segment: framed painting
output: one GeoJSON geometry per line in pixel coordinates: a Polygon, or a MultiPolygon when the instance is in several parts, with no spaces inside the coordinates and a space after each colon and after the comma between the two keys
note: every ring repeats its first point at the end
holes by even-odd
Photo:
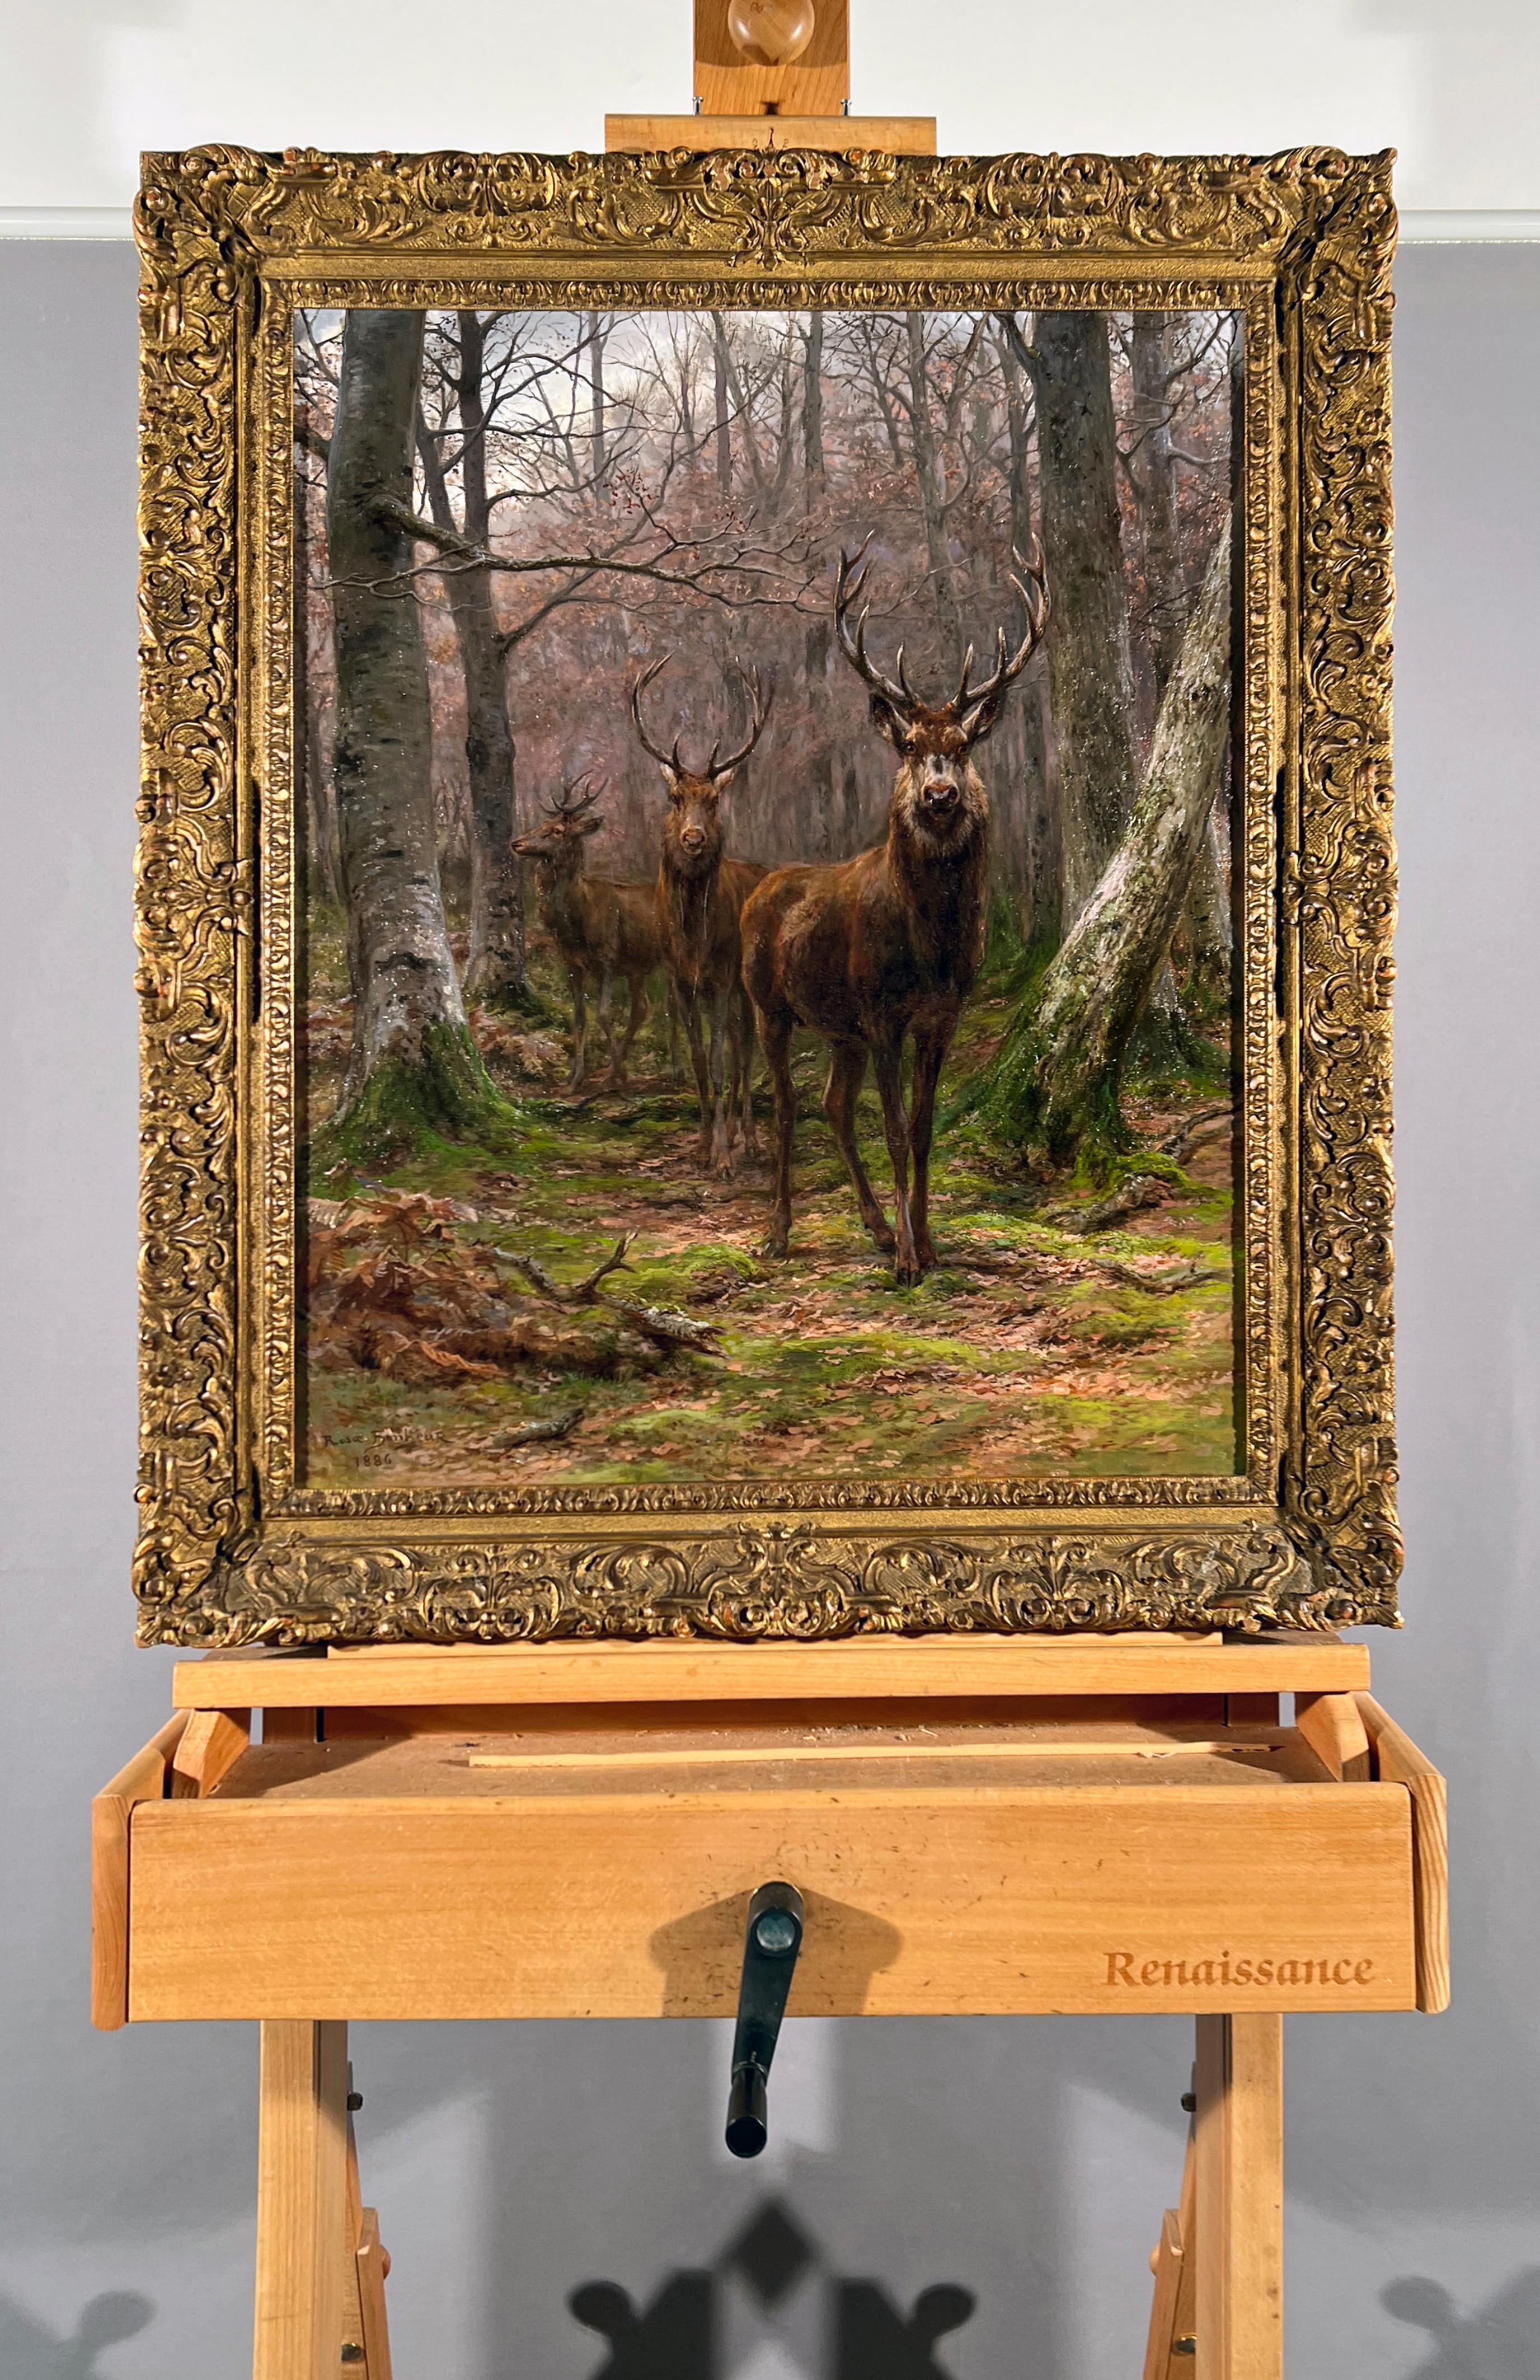
{"type": "Polygon", "coordinates": [[[139,911],[144,1026],[141,1634],[175,1644],[903,1631],[1328,1627],[1396,1618],[1389,1314],[1389,162],[1313,150],[1268,159],[921,158],[776,152],[574,157],[267,155],[224,147],[147,159],[137,224],[143,265],[144,765],[139,911]]]}

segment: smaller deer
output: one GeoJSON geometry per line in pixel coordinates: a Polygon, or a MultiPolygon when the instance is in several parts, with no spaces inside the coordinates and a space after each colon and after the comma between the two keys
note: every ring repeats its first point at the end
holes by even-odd
{"type": "Polygon", "coordinates": [[[894,1254],[897,1282],[912,1287],[936,1260],[928,1222],[928,1169],[939,1075],[983,956],[989,828],[988,797],[971,756],[999,721],[1007,696],[1042,638],[1048,614],[1047,581],[1037,552],[1011,581],[1023,611],[1025,633],[1013,652],[1000,628],[994,670],[974,684],[971,645],[952,698],[929,703],[908,685],[901,645],[895,683],[867,654],[865,609],[852,632],[848,612],[861,598],[864,550],[840,554],[833,614],[841,651],[868,689],[871,724],[894,750],[897,765],[885,842],[844,864],[787,867],[767,876],[742,913],[743,972],[774,1086],[777,1123],[776,1198],[765,1254],[783,1258],[788,1251],[795,1094],[789,1062],[793,1030],[808,1026],[828,1040],[831,1062],[822,1102],[867,1229],[880,1247],[894,1254]],[[875,1070],[894,1182],[895,1224],[890,1228],[863,1164],[855,1135],[857,1099],[869,1060],[875,1070]],[[906,1037],[914,1049],[909,1113],[905,1113],[901,1070],[906,1037]]]}
{"type": "MultiPolygon", "coordinates": [[[[597,1022],[609,1056],[609,1087],[624,1089],[630,1050],[649,1012],[647,978],[663,965],[652,886],[588,877],[586,873],[586,843],[604,823],[596,808],[604,789],[585,780],[564,780],[555,800],[545,805],[547,819],[538,830],[514,843],[515,851],[536,865],[538,910],[566,969],[573,1002],[574,1027],[569,1088],[576,1091],[585,1077],[587,1029],[585,993],[590,983],[597,989],[597,1022]],[[624,976],[630,987],[630,1015],[617,1051],[611,1013],[615,978],[624,976]]],[[[674,1017],[670,997],[670,1058],[674,1066],[674,1017]]]]}
{"type": "Polygon", "coordinates": [[[658,929],[674,996],[683,1014],[700,1106],[700,1160],[725,1179],[735,1170],[731,1128],[734,1108],[739,1108],[743,1153],[758,1154],[752,1108],[753,1016],[741,977],[740,915],[747,896],[767,872],[762,866],[726,859],[720,798],[762,735],[773,696],[765,694],[757,673],[739,672],[752,702],[752,723],[746,743],[723,760],[716,742],[702,771],[688,771],[682,759],[678,736],[667,754],[649,739],[641,713],[641,695],[671,658],[666,653],[638,674],[630,691],[632,719],[642,748],[659,763],[669,797],[655,896],[658,929]],[[703,1007],[709,1019],[709,1049],[700,1017],[703,1007]]]}

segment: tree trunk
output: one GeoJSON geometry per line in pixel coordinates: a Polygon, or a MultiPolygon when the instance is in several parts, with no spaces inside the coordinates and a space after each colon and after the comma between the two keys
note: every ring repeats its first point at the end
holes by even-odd
{"type": "MultiPolygon", "coordinates": [[[[294,475],[294,597],[291,699],[294,722],[295,819],[305,821],[306,899],[321,898],[342,906],[334,801],[325,764],[320,728],[320,704],[313,698],[309,670],[310,487],[297,458],[294,475]]],[[[309,407],[302,402],[296,406],[296,425],[302,440],[309,428],[309,407]]]]}
{"type": "Polygon", "coordinates": [[[1231,559],[1228,523],[1221,532],[1157,722],[1150,762],[1124,838],[1044,978],[1032,1014],[1004,1049],[988,1100],[1013,1137],[1037,1145],[1055,1163],[1069,1160],[1088,1139],[1114,1146],[1121,1135],[1119,1088],[1123,1055],[1165,958],[1208,822],[1231,720],[1231,559]]]}
{"type": "MultiPolygon", "coordinates": [[[[1063,908],[1063,855],[1057,783],[1049,775],[1046,683],[1041,662],[1035,662],[1018,692],[1015,708],[1021,734],[1023,883],[1019,890],[1018,911],[1022,938],[1029,947],[1046,953],[1056,949],[1061,937],[1063,908]]],[[[1010,458],[1010,495],[1013,550],[1024,558],[1031,552],[1037,526],[1034,516],[1029,472],[1030,420],[1023,370],[1010,338],[1001,334],[997,343],[1005,394],[1010,458]]]]}
{"type": "Polygon", "coordinates": [[[1029,358],[1037,403],[1042,527],[1053,605],[1048,638],[1050,701],[1058,747],[1063,868],[1063,921],[1067,929],[1077,919],[1118,845],[1134,805],[1137,778],[1133,739],[1133,681],[1116,482],[1108,318],[1103,312],[1037,315],[1029,358]]]}
{"type": "MultiPolygon", "coordinates": [[[[811,833],[809,848],[827,858],[834,856],[839,839],[835,819],[834,770],[829,674],[831,648],[830,621],[826,613],[808,622],[805,638],[805,666],[808,721],[812,746],[808,772],[811,833]]],[[[822,312],[810,312],[804,338],[802,426],[805,503],[810,513],[825,490],[826,468],[823,436],[822,368],[824,326],[822,312]]]]}
{"type": "Polygon", "coordinates": [[[712,334],[715,456],[719,492],[724,504],[732,498],[733,468],[728,370],[729,360],[725,327],[721,314],[711,313],[712,334]]]}
{"type": "MultiPolygon", "coordinates": [[[[466,746],[470,819],[470,918],[465,991],[489,1006],[527,1011],[532,1002],[527,970],[524,871],[512,847],[515,833],[515,751],[507,706],[507,673],[489,570],[455,568],[443,580],[460,656],[466,695],[466,746]]],[[[476,313],[459,315],[460,356],[455,388],[460,431],[464,523],[456,523],[437,445],[426,436],[419,439],[429,508],[435,524],[479,548],[487,543],[491,527],[486,473],[485,326],[476,313]]]]}
{"type": "Polygon", "coordinates": [[[945,514],[944,458],[937,442],[930,408],[930,393],[924,342],[925,315],[911,310],[905,317],[911,433],[934,607],[944,660],[953,673],[959,668],[963,650],[961,620],[953,584],[945,514]]]}
{"type": "Polygon", "coordinates": [[[341,864],[356,983],[351,1058],[341,1100],[325,1135],[339,1159],[375,1163],[415,1147],[425,1134],[483,1132],[507,1120],[469,1036],[449,945],[440,883],[430,783],[431,733],[427,663],[416,582],[399,577],[413,565],[413,541],[399,525],[399,512],[409,510],[424,326],[420,312],[365,310],[347,314],[328,475],[327,530],[336,646],[337,720],[334,764],[341,864]]]}
{"type": "Polygon", "coordinates": [[[1150,719],[1156,715],[1181,647],[1187,608],[1177,537],[1175,475],[1169,417],[1170,409],[1169,317],[1143,309],[1133,315],[1132,368],[1136,440],[1134,472],[1144,565],[1147,614],[1146,635],[1153,694],[1150,719]]]}
{"type": "Polygon", "coordinates": [[[608,465],[605,381],[604,377],[605,336],[602,315],[596,311],[588,311],[585,319],[585,339],[589,363],[590,431],[590,474],[597,489],[605,480],[608,465]]]}
{"type": "MultiPolygon", "coordinates": [[[[1189,607],[1178,538],[1175,461],[1170,429],[1173,376],[1181,349],[1173,359],[1173,341],[1180,336],[1170,315],[1140,310],[1133,317],[1132,370],[1138,443],[1134,470],[1148,613],[1147,644],[1154,710],[1157,714],[1181,647],[1189,607]]],[[[1182,938],[1188,946],[1194,976],[1206,993],[1218,997],[1228,988],[1233,941],[1229,905],[1219,860],[1218,838],[1211,823],[1194,862],[1182,938]]]]}

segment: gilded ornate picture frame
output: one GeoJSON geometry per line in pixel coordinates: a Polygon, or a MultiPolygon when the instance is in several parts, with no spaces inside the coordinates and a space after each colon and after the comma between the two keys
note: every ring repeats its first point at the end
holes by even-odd
{"type": "MultiPolygon", "coordinates": [[[[558,1633],[816,1638],[858,1631],[1331,1628],[1396,1622],[1389,1216],[1389,157],[972,159],[784,153],[373,157],[212,148],[147,159],[137,215],[141,262],[144,734],[138,921],[143,1011],[140,1636],[152,1644],[501,1640],[558,1633]],[[404,1165],[389,1139],[346,1136],[360,1109],[324,1064],[329,1023],[358,1054],[364,1001],[346,888],[333,985],[315,787],[371,765],[345,686],[324,741],[311,611],[327,654],[345,651],[351,593],[411,609],[412,665],[426,688],[455,571],[533,566],[466,507],[464,395],[457,414],[423,395],[465,370],[466,341],[524,360],[538,349],[541,436],[564,444],[562,486],[524,474],[533,411],[512,421],[502,489],[575,518],[606,473],[607,569],[649,578],[646,601],[599,618],[588,546],[537,558],[568,611],[547,668],[584,692],[530,707],[515,823],[532,880],[509,878],[550,964],[532,1019],[481,1028],[469,1044],[506,1121],[505,1171],[404,1165]],[[904,1089],[904,1027],[845,1022],[785,957],[793,897],[815,908],[825,952],[867,901],[905,805],[941,844],[1026,766],[1025,729],[974,758],[1046,636],[1056,758],[1046,799],[1085,771],[1053,646],[1078,602],[1042,474],[1044,328],[1090,315],[1112,328],[1114,503],[1133,506],[1147,474],[1138,370],[1190,404],[1188,506],[1207,574],[1144,698],[1136,793],[1103,875],[1063,917],[1051,956],[980,879],[963,965],[913,999],[914,1082],[904,1089]],[[694,1093],[662,1075],[628,1092],[603,965],[569,947],[554,843],[595,829],[602,795],[654,843],[626,865],[640,885],[694,800],[711,815],[761,735],[784,775],[849,746],[843,844],[800,779],[756,808],[741,780],[746,890],[719,995],[669,957],[666,852],[649,961],[704,1057],[697,1196],[694,1093]],[[1058,1116],[1044,1018],[1079,952],[1083,980],[1112,980],[1131,946],[1127,879],[1168,849],[1182,741],[1201,712],[1223,789],[1188,807],[1184,834],[1217,820],[1232,932],[1214,1045],[1223,1044],[1224,1097],[1157,1083],[1120,1114],[1126,1029],[1097,1090],[1098,1124],[1058,1116]],[[419,323],[381,577],[342,560],[348,324],[419,323]],[[812,496],[769,510],[776,410],[810,483],[810,324],[861,349],[874,435],[930,370],[959,462],[922,455],[892,424],[882,513],[855,400],[829,364],[831,435],[858,483],[815,531],[812,496]],[[893,1158],[894,1227],[862,1191],[858,1219],[825,1117],[893,1158]],[[1013,1064],[1037,1135],[968,1141],[981,1085],[1013,1064]],[[919,1111],[927,1034],[940,1072],[936,1248],[929,1247],[919,1111]],[[665,437],[639,395],[664,324],[689,434],[665,437]],[[954,640],[988,638],[948,704],[909,683],[954,640]],[[612,1072],[585,1083],[583,985],[600,986],[612,1072]],[[793,1262],[816,1243],[821,1304],[763,1221],[791,1184],[793,1262]],[[770,1060],[741,1094],[720,1071],[736,1020],[770,1060]],[[652,1245],[634,1229],[636,1182],[683,1213],[652,1245]],[[1011,447],[1018,365],[1038,393],[1037,445],[1011,447]],[[748,1149],[782,1123],[792,1172],[754,1173],[748,1149]],[[681,603],[714,604],[716,674],[685,680],[710,640],[681,603]],[[730,414],[762,504],[731,487],[730,414]],[[1219,1120],[1224,1155],[1197,1165],[1207,1116],[1219,1120]]],[[[1186,878],[1137,962],[1141,1004],[1182,942],[1186,878]]],[[[492,622],[503,649],[545,626],[546,598],[492,622]]],[[[905,984],[938,965],[929,926],[904,943],[905,984]]]]}

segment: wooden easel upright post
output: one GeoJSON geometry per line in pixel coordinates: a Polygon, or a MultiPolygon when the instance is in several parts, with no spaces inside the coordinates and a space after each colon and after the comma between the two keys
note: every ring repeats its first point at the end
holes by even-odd
{"type": "MultiPolygon", "coordinates": [[[[637,152],[742,148],[858,150],[900,154],[935,154],[935,117],[855,116],[849,113],[850,79],[848,0],[814,0],[812,38],[783,59],[768,55],[751,41],[746,48],[736,37],[730,0],[694,0],[694,87],[697,111],[691,115],[606,115],[606,150],[637,152]]],[[[789,21],[799,13],[783,0],[771,0],[767,14],[789,21]]],[[[773,29],[758,28],[778,51],[773,29]]],[[[739,18],[756,14],[751,6],[739,18]]]]}
{"type": "Polygon", "coordinates": [[[1321,1637],[859,1638],[828,1644],[614,1643],[211,1657],[176,1667],[176,1715],[94,1804],[95,2022],[257,2020],[262,2026],[255,2380],[333,2380],[342,2364],[390,2380],[378,2229],[361,2202],[349,2128],[348,2020],[732,2015],[747,1897],[770,1876],[795,1883],[807,1909],[792,2015],[1188,2012],[1196,2022],[1192,2135],[1181,2198],[1158,2240],[1145,2380],[1282,2380],[1281,2011],[1442,2008],[1448,1989],[1443,1780],[1369,1696],[1367,1649],[1321,1637]]]}

